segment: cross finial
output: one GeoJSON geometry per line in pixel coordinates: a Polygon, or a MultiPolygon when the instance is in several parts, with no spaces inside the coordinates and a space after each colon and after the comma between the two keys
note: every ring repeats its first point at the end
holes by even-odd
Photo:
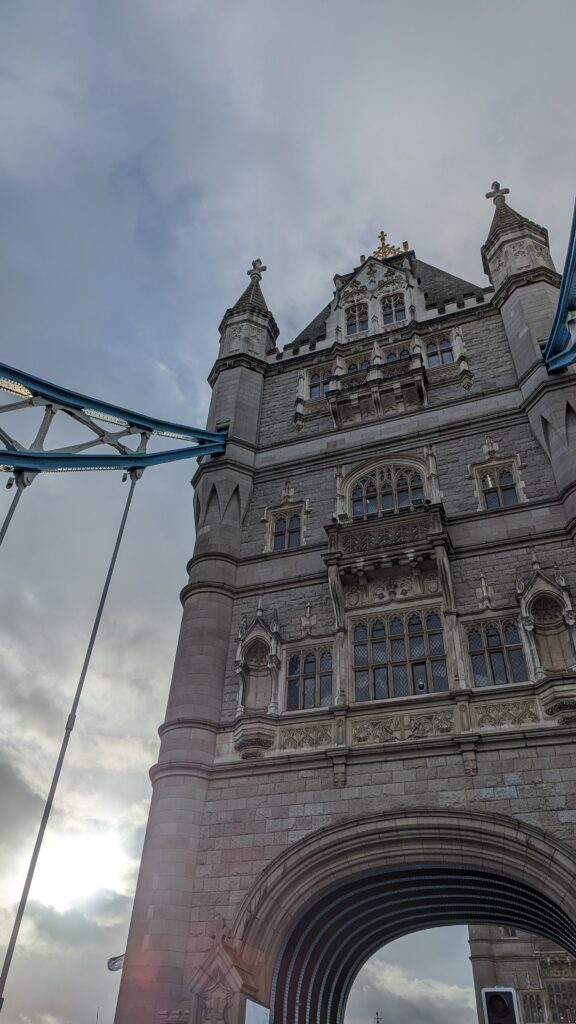
{"type": "Polygon", "coordinates": [[[506,202],[505,197],[511,191],[507,188],[501,188],[499,181],[493,181],[491,188],[492,190],[486,194],[486,198],[492,198],[495,205],[506,202]]]}
{"type": "Polygon", "coordinates": [[[267,271],[267,268],[262,262],[259,258],[252,261],[252,268],[246,272],[254,283],[258,282],[261,280],[263,272],[267,271]]]}
{"type": "Polygon", "coordinates": [[[403,250],[398,247],[388,244],[387,239],[387,235],[382,229],[378,236],[380,242],[380,246],[372,254],[381,260],[393,255],[399,255],[403,250]]]}

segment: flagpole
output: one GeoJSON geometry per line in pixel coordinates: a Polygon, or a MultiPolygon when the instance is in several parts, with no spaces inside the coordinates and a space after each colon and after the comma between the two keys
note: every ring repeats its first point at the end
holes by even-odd
{"type": "Polygon", "coordinates": [[[132,470],[130,487],[94,622],[70,712],[65,727],[64,735],[32,854],[0,976],[0,1013],[4,1003],[4,991],[19,932],[41,847],[51,811],[71,733],[74,727],[78,707],[111,581],[124,531],[136,483],[141,474],[141,470],[132,470]]]}

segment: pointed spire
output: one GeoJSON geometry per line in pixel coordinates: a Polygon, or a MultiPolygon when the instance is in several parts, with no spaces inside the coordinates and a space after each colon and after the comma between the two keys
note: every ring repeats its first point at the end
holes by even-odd
{"type": "Polygon", "coordinates": [[[506,197],[510,192],[510,188],[501,188],[499,181],[493,181],[491,191],[485,194],[487,199],[492,199],[495,207],[493,218],[485,245],[489,245],[493,238],[501,232],[509,230],[525,225],[529,225],[541,232],[547,237],[547,232],[520,214],[507,204],[506,197]]]}
{"type": "Polygon", "coordinates": [[[250,283],[232,308],[232,312],[257,311],[268,313],[268,308],[260,287],[260,283],[263,273],[268,269],[259,258],[252,262],[252,268],[246,272],[250,278],[250,283]]]}

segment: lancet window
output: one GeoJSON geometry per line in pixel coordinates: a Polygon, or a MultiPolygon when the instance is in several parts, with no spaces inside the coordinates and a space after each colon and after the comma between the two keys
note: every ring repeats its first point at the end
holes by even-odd
{"type": "Polygon", "coordinates": [[[422,477],[418,471],[412,468],[401,468],[390,466],[380,468],[357,481],[353,487],[351,493],[352,516],[355,520],[372,518],[390,514],[413,507],[424,500],[424,489],[422,477]]]}
{"type": "Polygon", "coordinates": [[[426,350],[428,366],[432,368],[453,363],[454,359],[452,345],[448,337],[438,341],[432,341],[427,344],[426,350]]]}
{"type": "Polygon", "coordinates": [[[495,469],[489,469],[481,475],[481,485],[483,498],[486,509],[490,510],[518,505],[518,492],[512,468],[508,466],[495,469]]]}
{"type": "Polygon", "coordinates": [[[278,551],[299,548],[301,541],[301,516],[297,513],[290,515],[289,514],[277,516],[274,522],[273,537],[273,550],[278,551]]]}
{"type": "Polygon", "coordinates": [[[551,1014],[551,1018],[554,1024],[573,1024],[576,1020],[576,985],[573,981],[565,982],[555,981],[547,984],[547,992],[550,1005],[551,1014]]]}
{"type": "Polygon", "coordinates": [[[329,707],[332,702],[332,652],[328,649],[310,649],[291,654],[288,659],[286,707],[287,712],[317,707],[329,707]]]}
{"type": "Polygon", "coordinates": [[[446,691],[449,687],[442,623],[439,614],[433,611],[378,618],[372,621],[358,622],[353,629],[353,664],[356,701],[377,700],[446,691]]]}
{"type": "Polygon", "coordinates": [[[483,687],[528,681],[528,674],[522,642],[517,624],[511,620],[504,623],[484,623],[469,629],[467,633],[468,650],[474,683],[475,687],[483,687]]]}
{"type": "Polygon", "coordinates": [[[368,331],[368,305],[365,303],[357,303],[346,308],[346,330],[347,336],[350,336],[368,331]]]}
{"type": "Polygon", "coordinates": [[[546,1019],[542,996],[538,993],[525,992],[522,996],[523,1011],[524,1021],[528,1023],[535,1024],[535,1022],[544,1022],[546,1019]]]}
{"type": "Polygon", "coordinates": [[[330,370],[326,370],[322,374],[318,372],[313,373],[309,379],[309,399],[314,400],[327,395],[330,382],[332,378],[332,374],[330,370]]]}
{"type": "Polygon", "coordinates": [[[405,320],[406,318],[405,302],[404,297],[400,292],[391,296],[385,297],[382,301],[382,310],[383,324],[387,325],[405,320]]]}

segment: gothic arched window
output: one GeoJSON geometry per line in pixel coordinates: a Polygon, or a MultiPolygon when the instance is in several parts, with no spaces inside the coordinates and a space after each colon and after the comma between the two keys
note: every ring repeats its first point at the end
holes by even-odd
{"type": "Polygon", "coordinates": [[[397,360],[397,356],[395,352],[392,352],[388,354],[387,358],[387,362],[388,364],[395,363],[397,360]]]}
{"type": "Polygon", "coordinates": [[[347,336],[368,331],[368,307],[366,303],[357,303],[346,308],[346,330],[347,336]]]}
{"type": "Polygon", "coordinates": [[[382,315],[384,325],[388,325],[393,323],[402,321],[406,319],[405,302],[404,297],[400,292],[394,295],[387,297],[382,300],[382,315]]]}
{"type": "Polygon", "coordinates": [[[515,506],[519,504],[515,478],[509,466],[486,471],[481,478],[481,485],[485,506],[488,510],[515,506]]]}
{"type": "Polygon", "coordinates": [[[410,358],[410,352],[405,349],[400,352],[400,360],[406,360],[410,358]]]}
{"type": "Polygon", "coordinates": [[[451,342],[447,337],[439,341],[429,342],[426,347],[428,366],[432,368],[452,363],[454,362],[453,352],[451,342]]]}
{"type": "Polygon", "coordinates": [[[332,378],[332,374],[329,370],[324,372],[322,380],[322,393],[326,398],[329,388],[330,382],[332,378]]]}
{"type": "Polygon", "coordinates": [[[275,519],[273,533],[273,550],[278,551],[299,548],[301,539],[301,518],[299,514],[295,513],[289,516],[285,515],[279,516],[275,519]]]}
{"type": "Polygon", "coordinates": [[[435,611],[426,615],[414,613],[404,616],[396,615],[387,619],[380,618],[370,623],[358,623],[353,630],[353,663],[355,679],[355,701],[375,700],[444,691],[448,689],[448,678],[441,620],[435,611]]]}
{"type": "Polygon", "coordinates": [[[358,367],[357,363],[353,362],[352,362],[348,364],[347,368],[347,372],[350,374],[354,374],[358,372],[358,367]]]}
{"type": "Polygon", "coordinates": [[[411,508],[424,500],[424,491],[422,477],[417,470],[409,468],[398,470],[391,466],[379,469],[356,482],[351,491],[352,517],[356,519],[366,519],[411,508]]]}
{"type": "Polygon", "coordinates": [[[319,398],[321,393],[320,376],[318,373],[314,373],[310,378],[309,395],[310,399],[315,399],[319,398]]]}
{"type": "Polygon", "coordinates": [[[332,702],[332,652],[327,649],[307,650],[290,656],[288,660],[286,707],[288,711],[294,711],[316,707],[329,707],[332,702]]]}
{"type": "Polygon", "coordinates": [[[484,687],[492,685],[501,685],[513,682],[523,682],[528,680],[528,673],[522,644],[517,624],[511,620],[503,624],[490,623],[471,628],[468,632],[468,650],[475,687],[484,687]]]}
{"type": "Polygon", "coordinates": [[[368,359],[364,359],[360,365],[360,369],[363,370],[369,370],[370,368],[370,363],[368,359]]]}

